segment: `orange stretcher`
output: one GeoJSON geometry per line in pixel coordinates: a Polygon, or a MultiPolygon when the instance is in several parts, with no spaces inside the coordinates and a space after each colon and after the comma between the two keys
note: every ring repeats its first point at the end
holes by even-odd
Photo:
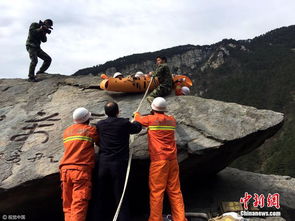
{"type": "MultiPolygon", "coordinates": [[[[101,76],[102,80],[103,79],[100,84],[100,89],[106,90],[109,91],[119,92],[136,93],[145,92],[150,82],[151,78],[146,76],[136,77],[129,76],[124,78],[118,78],[108,77],[107,75],[103,74],[101,76]]],[[[180,80],[183,82],[183,86],[191,87],[192,83],[191,79],[186,76],[182,75],[176,75],[172,78],[174,83],[180,80]]],[[[159,84],[158,80],[156,77],[151,84],[149,91],[151,91],[156,88],[159,84]]]]}

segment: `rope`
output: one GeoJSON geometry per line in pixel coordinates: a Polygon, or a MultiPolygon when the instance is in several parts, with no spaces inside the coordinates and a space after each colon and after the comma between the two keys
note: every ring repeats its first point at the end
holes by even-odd
{"type": "Polygon", "coordinates": [[[136,111],[137,113],[139,111],[144,100],[147,94],[151,84],[153,82],[154,78],[153,76],[152,76],[148,86],[142,99],[136,111]]]}
{"type": "MultiPolygon", "coordinates": [[[[128,162],[126,174],[124,186],[123,190],[118,206],[115,214],[113,218],[113,221],[117,221],[118,216],[120,211],[122,202],[125,194],[126,189],[129,176],[130,172],[131,163],[133,152],[133,148],[130,149],[130,150],[128,162]]],[[[152,76],[148,86],[144,95],[136,111],[137,112],[139,111],[145,98],[147,94],[151,84],[153,80],[153,76],[152,76]]],[[[133,143],[135,138],[135,135],[131,135],[130,138],[129,144],[133,143]]],[[[133,123],[133,120],[132,121],[133,123]]]]}

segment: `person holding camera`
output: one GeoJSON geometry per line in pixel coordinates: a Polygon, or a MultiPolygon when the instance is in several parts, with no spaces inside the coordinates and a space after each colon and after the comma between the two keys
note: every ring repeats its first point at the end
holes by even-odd
{"type": "Polygon", "coordinates": [[[38,72],[36,74],[43,73],[48,69],[51,63],[51,57],[46,53],[42,50],[40,46],[41,42],[46,42],[47,38],[46,34],[50,34],[52,29],[53,23],[54,22],[50,19],[46,19],[43,23],[40,19],[39,23],[34,22],[30,25],[28,37],[26,43],[26,48],[29,54],[31,61],[29,69],[29,77],[28,81],[32,82],[36,82],[37,81],[34,74],[36,66],[38,62],[38,57],[42,59],[44,61],[38,72]]]}

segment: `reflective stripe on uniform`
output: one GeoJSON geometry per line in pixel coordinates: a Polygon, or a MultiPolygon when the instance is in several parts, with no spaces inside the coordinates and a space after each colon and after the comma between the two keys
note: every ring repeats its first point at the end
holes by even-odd
{"type": "Polygon", "coordinates": [[[93,142],[93,139],[91,137],[83,136],[72,136],[68,137],[63,140],[64,142],[65,143],[70,141],[81,140],[86,141],[93,142]]]}
{"type": "Polygon", "coordinates": [[[149,128],[148,126],[149,130],[174,130],[177,128],[174,126],[149,126],[149,128]]]}

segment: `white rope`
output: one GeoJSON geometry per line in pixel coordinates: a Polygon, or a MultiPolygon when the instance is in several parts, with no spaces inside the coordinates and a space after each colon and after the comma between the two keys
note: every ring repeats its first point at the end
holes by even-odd
{"type": "Polygon", "coordinates": [[[154,78],[153,76],[152,76],[148,86],[142,99],[136,111],[137,113],[139,111],[144,100],[147,94],[151,84],[153,82],[154,78]]]}
{"type": "MultiPolygon", "coordinates": [[[[129,156],[127,169],[126,174],[124,186],[123,190],[118,206],[115,214],[113,218],[113,221],[117,221],[118,216],[120,211],[122,202],[125,194],[126,189],[129,176],[130,172],[131,163],[133,152],[133,148],[130,148],[130,151],[129,156]]],[[[144,95],[136,111],[137,112],[139,111],[144,100],[147,94],[151,84],[153,80],[153,76],[152,76],[148,86],[144,95]]],[[[129,145],[133,143],[135,138],[135,135],[131,135],[130,138],[129,145]]]]}

